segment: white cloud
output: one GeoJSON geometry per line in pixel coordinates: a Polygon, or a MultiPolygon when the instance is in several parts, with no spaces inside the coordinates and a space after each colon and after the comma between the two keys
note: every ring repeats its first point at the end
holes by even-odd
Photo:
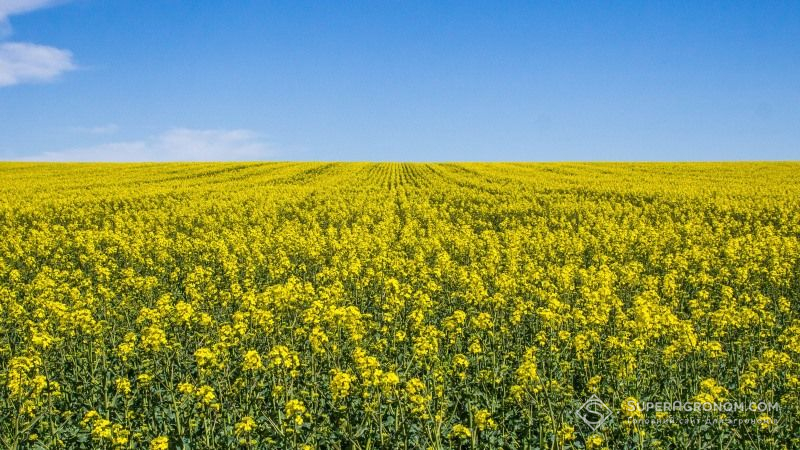
{"type": "Polygon", "coordinates": [[[8,19],[9,16],[29,12],[64,2],[64,0],[0,0],[0,36],[11,34],[11,28],[8,19]]]}
{"type": "Polygon", "coordinates": [[[27,43],[12,42],[0,44],[0,87],[13,85],[28,82],[44,82],[53,80],[63,73],[75,69],[76,67],[73,61],[71,52],[57,48],[27,43]]]}
{"type": "Polygon", "coordinates": [[[52,0],[3,0],[0,4],[0,19],[5,18],[11,15],[28,12],[39,9],[59,3],[64,1],[52,0]]]}
{"type": "MultiPolygon", "coordinates": [[[[0,87],[29,82],[44,82],[53,80],[63,73],[77,68],[70,51],[48,46],[22,42],[0,43],[0,87]]],[[[68,1],[70,0],[0,0],[0,37],[4,37],[13,33],[9,20],[10,16],[29,12],[68,1]]]]}
{"type": "Polygon", "coordinates": [[[216,129],[204,130],[181,128],[175,128],[153,137],[142,140],[114,142],[90,147],[70,149],[56,152],[48,152],[21,159],[29,161],[119,162],[166,161],[247,161],[274,158],[276,152],[257,134],[248,130],[224,130],[216,129]]]}
{"type": "Polygon", "coordinates": [[[87,127],[71,127],[66,130],[70,131],[70,132],[86,134],[99,135],[112,134],[116,133],[119,129],[118,125],[114,124],[108,124],[106,125],[87,127]]]}

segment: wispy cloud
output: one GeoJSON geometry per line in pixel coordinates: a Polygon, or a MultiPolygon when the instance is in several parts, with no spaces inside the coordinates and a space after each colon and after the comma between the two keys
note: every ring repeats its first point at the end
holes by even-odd
{"type": "Polygon", "coordinates": [[[65,0],[2,0],[0,3],[0,36],[3,32],[6,34],[11,34],[11,28],[7,18],[13,15],[20,14],[55,5],[55,4],[64,3],[65,0]]]}
{"type": "MultiPolygon", "coordinates": [[[[70,51],[48,46],[24,42],[6,42],[0,44],[0,87],[32,82],[45,82],[57,79],[63,73],[77,68],[70,51]]],[[[5,37],[13,32],[8,18],[13,15],[25,13],[64,2],[68,0],[0,0],[0,37],[5,37]]]]}
{"type": "Polygon", "coordinates": [[[87,134],[96,135],[101,135],[114,134],[119,130],[119,126],[115,124],[108,124],[104,125],[88,127],[71,127],[67,128],[67,131],[75,133],[87,134]]]}
{"type": "Polygon", "coordinates": [[[71,52],[57,48],[27,43],[14,42],[0,44],[0,86],[8,86],[28,82],[44,82],[53,80],[63,73],[77,68],[72,59],[71,52]]]}
{"type": "Polygon", "coordinates": [[[114,142],[89,147],[69,149],[62,151],[44,153],[20,159],[28,161],[79,162],[131,162],[154,161],[244,161],[270,159],[276,156],[275,150],[254,131],[239,129],[230,130],[216,129],[199,129],[175,128],[148,139],[114,142]]]}

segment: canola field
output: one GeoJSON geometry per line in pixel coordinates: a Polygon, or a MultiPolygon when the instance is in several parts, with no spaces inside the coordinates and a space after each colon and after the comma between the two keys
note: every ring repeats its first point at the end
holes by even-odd
{"type": "Polygon", "coordinates": [[[800,448],[800,163],[553,164],[287,163],[181,164],[0,164],[0,447],[7,449],[208,449],[212,448],[403,449],[800,448]],[[705,405],[698,410],[652,408],[662,402],[705,405]]]}

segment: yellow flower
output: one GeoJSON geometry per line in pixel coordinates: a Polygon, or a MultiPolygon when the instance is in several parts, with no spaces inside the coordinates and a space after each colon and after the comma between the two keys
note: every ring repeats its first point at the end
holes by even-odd
{"type": "Polygon", "coordinates": [[[234,429],[236,434],[240,435],[248,434],[254,430],[256,426],[255,420],[250,416],[244,416],[240,421],[235,424],[234,429]]]}
{"type": "Polygon", "coordinates": [[[87,427],[95,420],[100,418],[100,416],[98,412],[94,410],[91,410],[86,413],[85,414],[81,422],[81,426],[83,427],[87,427]]]}
{"type": "Polygon", "coordinates": [[[8,362],[8,366],[6,378],[6,385],[9,390],[12,397],[18,397],[22,395],[31,379],[34,371],[41,363],[38,357],[14,357],[8,362]]]}
{"type": "Polygon", "coordinates": [[[429,416],[427,409],[427,405],[431,400],[431,395],[426,392],[425,384],[419,378],[412,378],[407,381],[405,388],[406,395],[411,405],[411,412],[422,418],[428,418],[429,416]]]}
{"type": "Polygon", "coordinates": [[[760,429],[765,430],[769,429],[775,422],[773,418],[766,414],[762,414],[757,418],[757,422],[759,425],[760,429]]]}
{"type": "Polygon", "coordinates": [[[123,342],[118,345],[116,350],[116,354],[125,362],[134,354],[135,346],[136,341],[138,337],[135,333],[129,332],[123,337],[123,342]]]}
{"type": "Polygon", "coordinates": [[[156,326],[149,326],[142,331],[141,344],[143,349],[151,351],[157,351],[163,348],[167,343],[166,333],[160,328],[156,326]]]}
{"type": "Polygon", "coordinates": [[[700,384],[700,392],[695,397],[695,401],[703,403],[711,403],[725,401],[728,394],[728,390],[721,386],[720,386],[716,380],[710,378],[703,380],[700,384]]]}
{"type": "Polygon", "coordinates": [[[464,380],[467,375],[466,371],[470,364],[468,358],[464,355],[459,353],[454,356],[452,360],[451,367],[452,373],[456,375],[460,380],[464,380]]]}
{"type": "Polygon", "coordinates": [[[573,441],[576,437],[574,427],[565,423],[558,432],[558,439],[562,444],[573,441]]]}
{"type": "MultiPolygon", "coordinates": [[[[677,385],[694,387],[687,397],[660,400],[721,403],[727,399],[753,408],[730,417],[761,420],[735,436],[739,447],[779,447],[799,422],[792,411],[772,412],[778,402],[784,409],[800,403],[800,319],[798,315],[800,162],[715,164],[330,164],[326,163],[73,165],[0,164],[0,393],[0,418],[12,417],[19,447],[70,447],[78,437],[89,447],[109,450],[182,447],[174,421],[181,420],[182,434],[214,444],[249,448],[326,447],[336,440],[338,422],[359,419],[348,447],[402,448],[406,435],[378,423],[387,413],[411,426],[416,444],[459,448],[498,446],[603,449],[613,438],[651,448],[667,447],[674,426],[649,427],[634,418],[679,419],[665,407],[644,413],[632,395],[660,395],[677,385]],[[606,434],[578,435],[574,405],[594,394],[614,400],[606,434]],[[103,389],[85,389],[88,369],[103,389]],[[164,401],[181,417],[159,417],[164,401]],[[665,376],[640,376],[657,366],[665,376]],[[759,399],[770,402],[766,410],[754,408],[759,399]]],[[[720,409],[691,415],[729,419],[720,409]]]]}
{"type": "Polygon", "coordinates": [[[523,386],[537,384],[539,380],[537,366],[536,349],[533,347],[527,350],[519,367],[516,372],[516,378],[518,383],[523,386]]]}
{"type": "Polygon", "coordinates": [[[587,390],[592,393],[597,393],[599,388],[600,383],[602,380],[602,376],[598,375],[594,375],[596,376],[591,377],[587,383],[587,390]]]}
{"type": "Polygon", "coordinates": [[[479,340],[473,340],[468,349],[470,353],[475,354],[479,354],[483,352],[482,347],[479,340]]]}
{"type": "Polygon", "coordinates": [[[168,450],[169,444],[169,439],[165,436],[159,436],[152,440],[149,445],[149,450],[168,450]]]}
{"type": "Polygon", "coordinates": [[[196,350],[194,354],[197,364],[201,369],[204,368],[217,367],[219,364],[217,356],[215,352],[210,349],[205,347],[201,347],[196,350]]]}
{"type": "Polygon", "coordinates": [[[183,301],[179,301],[175,306],[177,316],[176,318],[179,323],[185,324],[190,322],[194,314],[194,307],[189,303],[183,301]]]}
{"type": "Polygon", "coordinates": [[[420,335],[413,339],[413,352],[415,357],[419,359],[435,358],[437,356],[439,349],[439,339],[441,332],[435,327],[431,325],[427,325],[421,332],[420,335]]]}
{"type": "Polygon", "coordinates": [[[288,347],[281,345],[276,346],[269,352],[268,357],[271,367],[290,369],[297,368],[300,364],[299,356],[295,351],[290,351],[288,347]]]}
{"type": "Polygon", "coordinates": [[[118,424],[114,424],[112,427],[112,444],[116,447],[122,447],[128,445],[130,435],[130,431],[126,430],[122,425],[118,424]]]}
{"type": "Polygon", "coordinates": [[[643,418],[643,414],[640,406],[638,400],[634,397],[627,397],[622,403],[621,410],[624,416],[629,419],[639,419],[643,418]]]}
{"type": "Polygon", "coordinates": [[[112,425],[110,421],[104,418],[100,418],[92,421],[92,429],[91,434],[93,438],[97,439],[102,440],[102,439],[111,440],[112,435],[111,426],[112,425]]]}
{"type": "Polygon", "coordinates": [[[254,371],[262,369],[264,367],[261,358],[259,354],[256,350],[248,350],[244,356],[244,361],[242,367],[243,371],[254,371]]]}
{"type": "Polygon", "coordinates": [[[493,328],[494,324],[491,315],[485,312],[480,312],[477,316],[472,318],[471,321],[472,326],[480,330],[488,330],[493,328]]]}
{"type": "Polygon", "coordinates": [[[385,372],[381,377],[380,381],[380,385],[382,390],[384,394],[388,395],[393,393],[400,380],[399,376],[394,372],[385,372]]]}
{"type": "Polygon", "coordinates": [[[602,446],[604,441],[601,435],[597,434],[591,434],[586,440],[586,450],[594,450],[598,449],[602,446]]]}
{"type": "Polygon", "coordinates": [[[466,440],[471,438],[472,434],[469,428],[461,424],[454,424],[448,436],[449,438],[455,440],[466,440]]]}
{"type": "Polygon", "coordinates": [[[190,383],[186,382],[182,382],[184,383],[179,383],[178,387],[178,391],[183,394],[186,395],[190,395],[194,393],[195,389],[194,385],[190,383]]]}
{"type": "Polygon", "coordinates": [[[130,381],[126,378],[117,378],[115,381],[116,391],[126,396],[131,394],[131,385],[130,381]]]}
{"type": "Polygon", "coordinates": [[[350,391],[351,385],[355,378],[351,375],[338,369],[333,369],[333,375],[330,382],[330,389],[334,401],[337,401],[348,396],[350,391]]]}
{"type": "Polygon", "coordinates": [[[309,336],[309,342],[311,343],[312,349],[315,353],[325,353],[325,345],[329,340],[328,336],[324,332],[323,330],[318,327],[314,327],[311,332],[309,336]]]}
{"type": "Polygon", "coordinates": [[[479,431],[489,430],[493,430],[497,428],[496,422],[492,419],[491,415],[488,410],[482,409],[475,412],[474,416],[474,420],[477,427],[479,431]]]}
{"type": "Polygon", "coordinates": [[[303,415],[306,411],[306,408],[302,401],[295,399],[291,399],[286,403],[285,408],[285,412],[287,419],[294,421],[295,425],[300,426],[303,424],[303,415]]]}
{"type": "Polygon", "coordinates": [[[216,401],[217,398],[214,389],[210,386],[206,385],[202,385],[197,389],[196,393],[197,397],[201,402],[205,406],[209,407],[212,409],[219,409],[220,405],[216,401]]]}
{"type": "Polygon", "coordinates": [[[35,346],[45,349],[49,348],[52,343],[53,343],[54,339],[47,331],[43,330],[35,329],[32,333],[31,339],[31,343],[35,346]]]}

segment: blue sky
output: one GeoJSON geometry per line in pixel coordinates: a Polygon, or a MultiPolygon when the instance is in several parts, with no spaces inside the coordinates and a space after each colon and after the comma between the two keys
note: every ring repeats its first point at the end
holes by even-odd
{"type": "Polygon", "coordinates": [[[647,2],[453,2],[371,1],[365,2],[114,0],[0,0],[0,159],[57,160],[505,160],[528,161],[581,160],[800,160],[800,1],[647,2]]]}

